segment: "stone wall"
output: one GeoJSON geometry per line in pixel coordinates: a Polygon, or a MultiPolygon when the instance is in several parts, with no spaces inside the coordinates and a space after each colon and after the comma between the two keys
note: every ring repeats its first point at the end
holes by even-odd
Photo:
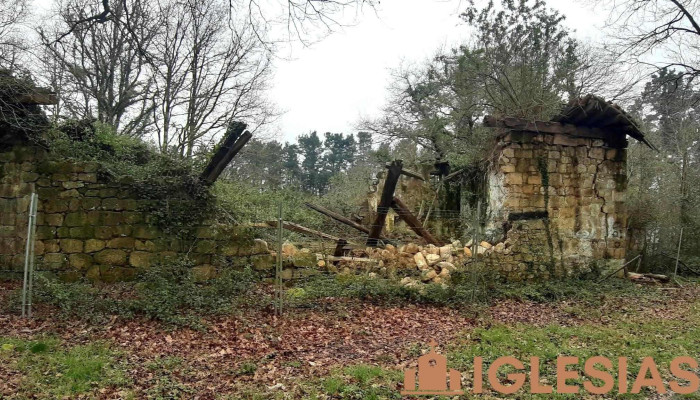
{"type": "Polygon", "coordinates": [[[163,231],[148,212],[150,200],[141,199],[127,179],[118,180],[107,178],[99,164],[49,160],[45,151],[37,147],[23,145],[0,150],[0,269],[23,269],[30,195],[35,190],[39,198],[35,246],[37,269],[54,271],[66,279],[86,278],[103,281],[127,280],[134,277],[139,268],[145,268],[157,262],[186,255],[194,263],[195,272],[204,278],[210,277],[221,267],[251,265],[258,269],[271,269],[275,262],[264,241],[255,239],[250,231],[241,227],[203,223],[189,235],[163,231]]]}
{"type": "Polygon", "coordinates": [[[625,255],[625,232],[627,221],[624,199],[626,186],[626,149],[611,147],[602,140],[522,132],[512,132],[500,138],[488,178],[488,192],[489,210],[487,234],[496,245],[489,251],[492,264],[506,278],[515,280],[570,276],[619,266],[625,255]]]}

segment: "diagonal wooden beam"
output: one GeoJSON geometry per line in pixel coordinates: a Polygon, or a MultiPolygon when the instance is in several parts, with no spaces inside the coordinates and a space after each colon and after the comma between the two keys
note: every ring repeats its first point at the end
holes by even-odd
{"type": "Polygon", "coordinates": [[[225,139],[223,143],[217,151],[212,157],[199,178],[207,185],[213,184],[230,162],[247,143],[253,135],[247,131],[243,132],[247,125],[241,122],[233,122],[231,131],[225,139]]]}
{"type": "MultiPolygon", "coordinates": [[[[425,178],[417,172],[412,171],[404,168],[402,168],[401,173],[403,175],[416,179],[423,181],[425,181],[425,178]]],[[[388,163],[384,166],[388,169],[390,168],[391,164],[392,163],[388,163]]]]}
{"type": "Polygon", "coordinates": [[[444,244],[430,234],[422,225],[418,218],[413,215],[405,204],[397,197],[393,197],[392,207],[397,213],[408,225],[414,232],[426,240],[429,244],[433,244],[441,247],[444,244]]]}
{"type": "Polygon", "coordinates": [[[367,246],[372,247],[377,247],[380,236],[385,223],[387,214],[392,203],[396,186],[400,177],[403,165],[401,160],[394,160],[388,168],[388,171],[379,204],[377,210],[377,216],[370,230],[367,242],[367,246]]]}
{"type": "MultiPolygon", "coordinates": [[[[282,227],[287,230],[308,235],[315,236],[330,240],[337,242],[343,242],[348,243],[344,239],[312,229],[306,227],[298,224],[287,221],[282,221],[282,227]]],[[[278,225],[278,221],[266,221],[264,224],[271,228],[276,228],[278,225]]]]}

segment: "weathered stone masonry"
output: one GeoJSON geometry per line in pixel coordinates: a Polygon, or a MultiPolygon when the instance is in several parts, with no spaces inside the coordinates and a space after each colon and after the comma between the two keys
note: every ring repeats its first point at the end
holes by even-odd
{"type": "Polygon", "coordinates": [[[203,223],[191,239],[183,239],[174,234],[167,234],[157,226],[147,211],[147,202],[135,193],[127,178],[120,180],[104,178],[99,164],[50,160],[44,149],[26,144],[21,144],[0,150],[0,268],[22,270],[27,228],[27,213],[30,194],[35,190],[39,197],[36,236],[37,269],[50,270],[67,279],[86,277],[93,280],[114,281],[133,278],[139,268],[145,268],[161,260],[186,255],[195,263],[195,272],[204,278],[212,276],[219,267],[251,265],[260,269],[269,269],[273,263],[273,258],[265,242],[255,239],[247,228],[203,223]]]}
{"type": "Polygon", "coordinates": [[[625,149],[607,148],[602,140],[557,137],[553,135],[519,135],[510,134],[502,138],[488,180],[490,219],[488,229],[503,232],[503,252],[494,251],[494,258],[503,274],[512,279],[527,279],[584,273],[616,265],[625,257],[625,239],[626,216],[624,200],[626,182],[625,167],[625,149]]]}
{"type": "Polygon", "coordinates": [[[571,276],[619,268],[625,260],[627,217],[625,203],[626,177],[626,151],[628,135],[650,146],[633,120],[618,107],[594,96],[588,96],[574,102],[552,121],[531,121],[514,118],[498,119],[487,117],[485,125],[499,128],[498,139],[488,173],[488,215],[487,232],[491,238],[497,238],[489,260],[501,275],[510,280],[516,280],[571,276]]]}

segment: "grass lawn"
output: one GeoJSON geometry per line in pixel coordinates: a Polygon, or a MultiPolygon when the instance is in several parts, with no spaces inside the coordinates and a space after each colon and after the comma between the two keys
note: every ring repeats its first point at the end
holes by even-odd
{"type": "MultiPolygon", "coordinates": [[[[541,384],[556,386],[554,368],[557,355],[576,356],[582,361],[593,356],[604,356],[614,361],[623,356],[629,358],[628,379],[631,388],[643,357],[653,357],[668,388],[670,359],[681,355],[700,359],[700,285],[694,282],[678,288],[611,282],[596,289],[594,284],[565,285],[513,286],[489,303],[476,306],[417,305],[395,301],[386,303],[354,298],[316,298],[314,307],[301,300],[279,320],[263,307],[249,306],[200,319],[204,329],[168,325],[151,319],[112,317],[97,325],[93,319],[61,316],[53,305],[38,308],[37,317],[29,322],[11,313],[0,314],[0,398],[149,398],[172,399],[186,398],[241,399],[401,399],[404,368],[413,367],[431,338],[438,339],[440,352],[448,358],[448,366],[462,372],[464,390],[471,394],[474,357],[483,357],[486,367],[499,356],[513,356],[529,367],[530,356],[540,357],[541,384]]],[[[583,398],[584,394],[558,395],[528,395],[528,382],[516,395],[506,396],[490,390],[479,396],[467,394],[459,398],[583,398]]],[[[606,398],[700,398],[699,393],[680,396],[667,393],[662,396],[644,388],[640,394],[616,395],[617,387],[606,398]]]]}

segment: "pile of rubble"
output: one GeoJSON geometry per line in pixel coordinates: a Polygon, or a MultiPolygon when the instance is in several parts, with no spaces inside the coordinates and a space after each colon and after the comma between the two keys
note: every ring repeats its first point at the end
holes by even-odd
{"type": "MultiPolygon", "coordinates": [[[[472,255],[473,246],[471,241],[463,245],[460,241],[455,241],[450,244],[439,247],[432,245],[422,246],[412,243],[397,247],[390,244],[382,248],[369,248],[354,251],[350,256],[336,257],[321,254],[317,254],[318,267],[326,268],[333,272],[343,272],[348,273],[355,269],[361,269],[369,271],[373,274],[390,275],[394,273],[401,275],[401,271],[413,275],[418,271],[419,277],[415,278],[410,276],[401,280],[404,285],[416,285],[420,283],[444,283],[448,281],[454,271],[462,267],[472,255]]],[[[493,251],[493,246],[487,242],[481,242],[477,248],[477,254],[485,254],[493,251]]]]}

